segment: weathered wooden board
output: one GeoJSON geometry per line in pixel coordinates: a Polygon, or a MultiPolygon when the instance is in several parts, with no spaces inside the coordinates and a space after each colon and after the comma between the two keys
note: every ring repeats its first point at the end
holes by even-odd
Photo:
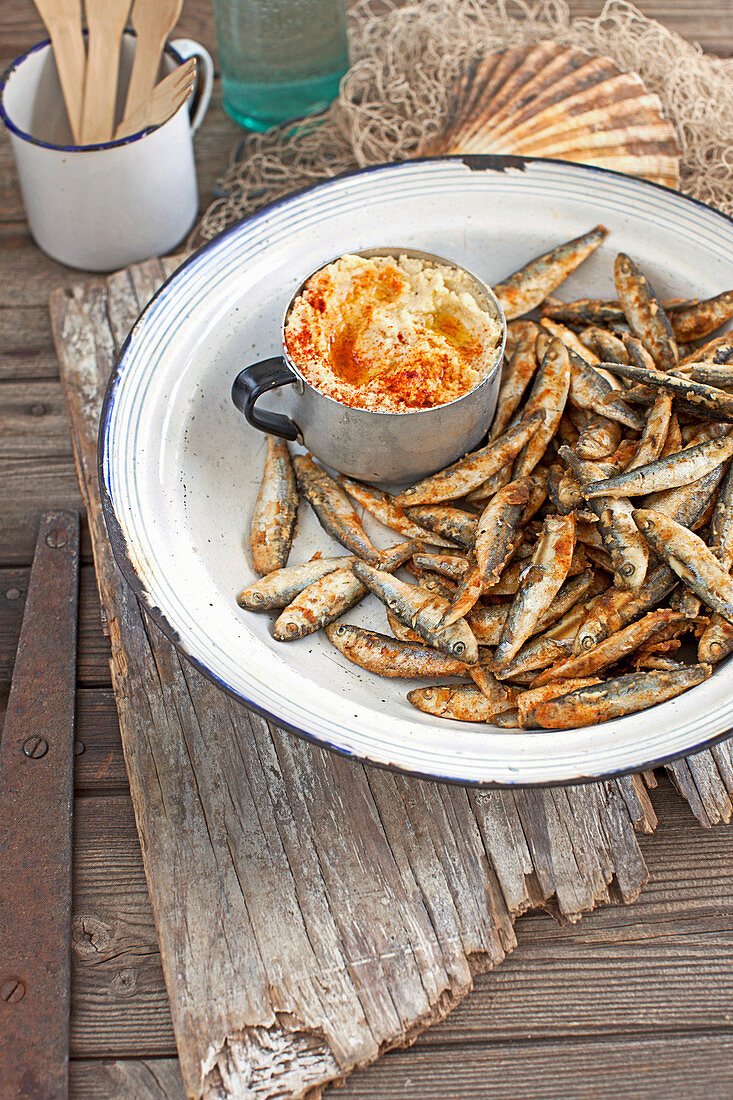
{"type": "MultiPolygon", "coordinates": [[[[726,1100],[733,1092],[733,1040],[725,1032],[718,1036],[678,1033],[653,1038],[610,1035],[605,1043],[583,1040],[538,1042],[498,1043],[461,1051],[459,1072],[455,1048],[439,1046],[389,1054],[368,1073],[356,1073],[333,1100],[399,1100],[419,1094],[425,1100],[505,1100],[509,1097],[526,1096],[539,1100],[663,1100],[673,1096],[691,1100],[726,1100]]],[[[71,1062],[70,1079],[75,1100],[184,1100],[184,1094],[174,1059],[147,1060],[143,1061],[71,1062]]]]}
{"type": "MultiPolygon", "coordinates": [[[[339,758],[283,733],[227,698],[187,664],[142,613],[113,564],[100,516],[96,470],[96,442],[100,401],[116,349],[166,271],[153,260],[101,283],[52,295],[52,320],[80,480],[89,516],[99,585],[112,640],[112,670],[122,737],[184,1079],[189,1094],[215,1100],[250,1090],[252,1097],[303,1095],[400,1045],[449,1011],[471,987],[473,973],[497,965],[515,944],[512,920],[529,907],[544,905],[569,921],[611,897],[635,899],[647,875],[625,800],[615,783],[550,791],[478,792],[396,776],[339,758]]],[[[628,798],[634,815],[643,785],[638,781],[628,798]]]]}
{"type": "MultiPolygon", "coordinates": [[[[655,871],[634,907],[605,906],[574,926],[559,926],[542,913],[520,917],[515,929],[520,947],[494,973],[477,976],[473,991],[448,1017],[420,1035],[416,1044],[480,1045],[484,1043],[569,1040],[582,1037],[602,1043],[610,1033],[662,1035],[674,1030],[725,1031],[733,1008],[733,990],[728,979],[733,958],[733,835],[730,830],[691,829],[689,811],[664,780],[656,798],[662,826],[655,835],[641,838],[642,851],[655,871]]],[[[175,1053],[175,1045],[152,912],[148,898],[130,798],[102,796],[78,798],[75,844],[75,907],[73,957],[72,1049],[75,1057],[130,1056],[158,1057],[175,1053]]]]}
{"type": "Polygon", "coordinates": [[[52,457],[72,457],[61,389],[58,381],[48,380],[24,381],[0,381],[0,436],[3,440],[3,456],[17,458],[34,456],[37,460],[52,457]]]}
{"type": "Polygon", "coordinates": [[[54,350],[47,305],[21,308],[0,308],[0,379],[18,382],[24,380],[45,380],[58,378],[58,365],[54,350]]]}
{"type": "MultiPolygon", "coordinates": [[[[49,457],[41,463],[24,458],[7,458],[3,456],[0,460],[0,559],[4,565],[31,565],[37,519],[50,500],[55,506],[65,509],[83,509],[72,457],[49,457]]],[[[81,549],[83,559],[89,560],[91,550],[86,523],[83,523],[81,549]]]]}

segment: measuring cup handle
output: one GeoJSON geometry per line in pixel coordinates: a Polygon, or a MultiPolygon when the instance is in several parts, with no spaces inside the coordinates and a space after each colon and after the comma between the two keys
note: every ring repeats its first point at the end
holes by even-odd
{"type": "Polygon", "coordinates": [[[279,436],[287,440],[294,441],[300,437],[300,432],[295,422],[290,418],[284,415],[256,409],[256,403],[261,395],[273,389],[295,382],[296,377],[280,355],[246,367],[238,374],[233,383],[231,394],[234,404],[244,415],[250,425],[262,432],[279,436]]]}
{"type": "Polygon", "coordinates": [[[189,107],[191,132],[195,133],[203,120],[209,105],[213,89],[214,75],[214,63],[210,53],[204,46],[194,40],[184,38],[171,41],[170,45],[181,57],[184,61],[191,57],[196,57],[198,62],[197,69],[197,84],[189,107]]]}

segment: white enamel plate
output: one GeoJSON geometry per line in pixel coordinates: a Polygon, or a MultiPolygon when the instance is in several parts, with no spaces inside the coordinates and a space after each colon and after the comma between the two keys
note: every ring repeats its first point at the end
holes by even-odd
{"type": "MultiPolygon", "coordinates": [[[[246,540],[264,458],[264,437],[249,427],[230,401],[231,382],[244,365],[279,353],[279,323],[286,303],[305,275],[340,253],[387,245],[402,245],[443,255],[493,284],[547,248],[602,223],[611,231],[607,242],[558,291],[563,298],[614,296],[612,273],[614,253],[625,250],[640,262],[661,296],[708,296],[733,287],[733,222],[717,212],[664,188],[605,171],[552,161],[483,157],[410,162],[369,170],[328,182],[272,206],[226,232],[192,257],[165,285],[137,322],[123,351],[106,398],[100,438],[100,472],[106,517],[116,555],[133,587],[160,626],[201,670],[238,698],[296,732],[369,761],[433,777],[482,784],[522,785],[560,783],[626,772],[703,747],[733,728],[733,667],[721,666],[705,684],[643,713],[582,730],[514,733],[476,724],[447,722],[416,711],[405,699],[412,682],[379,678],[347,662],[320,633],[287,645],[271,639],[272,616],[245,613],[236,604],[236,594],[254,579],[246,540]]],[[[289,561],[345,552],[323,532],[307,506],[301,504],[298,533],[289,561]]],[[[382,606],[371,596],[349,614],[348,619],[388,633],[382,606]]],[[[365,524],[381,547],[400,539],[375,523],[365,524]]]]}

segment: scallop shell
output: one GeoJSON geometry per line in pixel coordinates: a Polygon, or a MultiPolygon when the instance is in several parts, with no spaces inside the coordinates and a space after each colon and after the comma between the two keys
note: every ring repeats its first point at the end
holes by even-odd
{"type": "Polygon", "coordinates": [[[650,179],[677,189],[679,185],[679,146],[674,127],[664,116],[660,98],[646,89],[639,74],[621,72],[614,61],[549,41],[533,46],[518,47],[473,60],[458,78],[451,93],[444,130],[420,151],[423,156],[454,153],[495,153],[540,156],[595,165],[650,179]]]}

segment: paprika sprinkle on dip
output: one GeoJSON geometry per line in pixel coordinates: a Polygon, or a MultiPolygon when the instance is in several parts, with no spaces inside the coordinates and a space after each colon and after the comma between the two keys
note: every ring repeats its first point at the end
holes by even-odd
{"type": "Polygon", "coordinates": [[[501,323],[480,304],[472,278],[460,268],[412,257],[346,255],[314,273],[292,305],[285,326],[285,342],[290,357],[307,382],[327,396],[347,406],[382,412],[407,412],[446,404],[473,390],[491,372],[502,337],[501,323]]]}

